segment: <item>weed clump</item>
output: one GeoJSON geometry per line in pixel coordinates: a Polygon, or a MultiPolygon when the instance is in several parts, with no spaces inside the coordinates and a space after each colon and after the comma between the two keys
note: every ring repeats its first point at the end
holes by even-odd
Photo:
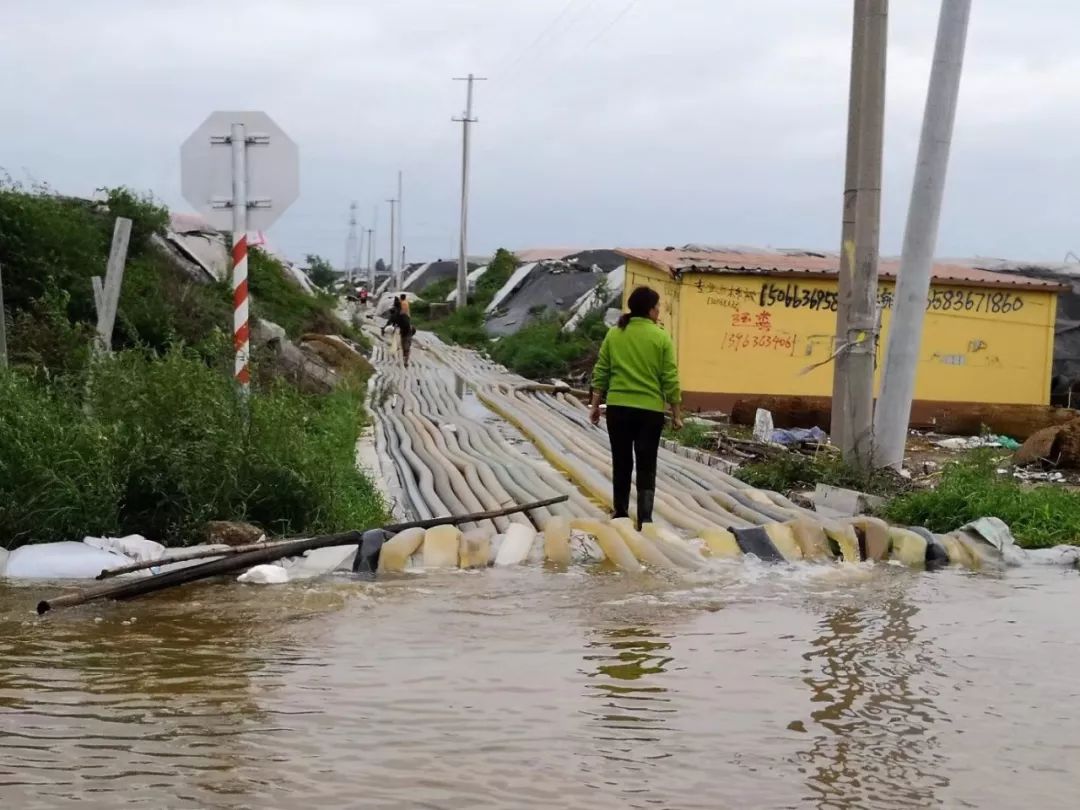
{"type": "Polygon", "coordinates": [[[756,488],[784,493],[815,488],[819,484],[857,490],[885,497],[893,496],[909,488],[910,484],[892,470],[875,470],[869,473],[862,472],[846,464],[839,454],[824,452],[810,456],[795,452],[783,452],[774,458],[741,466],[734,473],[735,477],[756,488]]]}
{"type": "Polygon", "coordinates": [[[1080,544],[1080,494],[1054,486],[1027,487],[996,472],[1000,461],[993,452],[977,451],[945,466],[937,487],[933,490],[910,492],[889,502],[883,510],[883,517],[898,524],[923,526],[935,532],[948,532],[981,517],[997,517],[1007,524],[1020,545],[1029,548],[1040,548],[1063,544],[1080,544]]]}
{"type": "Polygon", "coordinates": [[[42,382],[15,371],[0,373],[0,537],[9,548],[29,542],[82,538],[84,534],[142,533],[167,544],[184,545],[199,541],[198,530],[209,519],[249,520],[276,534],[319,533],[377,525],[384,517],[383,505],[371,481],[355,467],[354,450],[362,424],[363,387],[345,386],[327,396],[306,395],[280,382],[256,389],[245,407],[225,370],[211,367],[193,351],[174,349],[159,357],[145,351],[123,352],[95,363],[87,394],[71,381],[42,382]]]}

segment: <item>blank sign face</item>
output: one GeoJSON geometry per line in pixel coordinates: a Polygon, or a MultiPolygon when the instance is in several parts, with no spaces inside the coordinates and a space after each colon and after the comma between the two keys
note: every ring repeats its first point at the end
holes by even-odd
{"type": "Polygon", "coordinates": [[[211,114],[181,146],[182,190],[184,198],[209,220],[210,224],[222,231],[232,230],[232,146],[227,140],[233,124],[243,124],[248,142],[246,151],[248,207],[248,230],[266,230],[299,197],[299,155],[297,146],[267,114],[257,111],[221,111],[211,114]]]}

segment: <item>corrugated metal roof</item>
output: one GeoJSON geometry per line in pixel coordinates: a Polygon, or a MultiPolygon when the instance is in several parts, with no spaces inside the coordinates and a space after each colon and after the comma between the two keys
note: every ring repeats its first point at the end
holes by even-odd
{"type": "MultiPolygon", "coordinates": [[[[650,265],[675,275],[690,272],[721,273],[742,273],[772,275],[802,275],[814,277],[837,277],[840,259],[837,254],[799,250],[775,251],[731,248],[713,249],[700,247],[695,249],[618,249],[621,255],[650,265]]],[[[1008,287],[1049,291],[1063,289],[1063,285],[1058,282],[987,270],[958,263],[936,263],[932,270],[934,280],[964,286],[1008,287]]],[[[895,258],[882,258],[879,264],[879,276],[886,279],[895,279],[901,261],[895,258]]]]}
{"type": "Polygon", "coordinates": [[[562,259],[576,253],[581,252],[581,248],[533,248],[514,251],[514,255],[523,263],[556,260],[562,259]]]}

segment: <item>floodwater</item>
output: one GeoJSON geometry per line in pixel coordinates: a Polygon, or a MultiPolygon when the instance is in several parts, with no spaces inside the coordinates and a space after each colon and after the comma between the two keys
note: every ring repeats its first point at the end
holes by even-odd
{"type": "Polygon", "coordinates": [[[33,606],[49,587],[0,585],[0,806],[18,808],[568,808],[1073,808],[1080,761],[1080,646],[1074,638],[1080,583],[1076,570],[1027,568],[999,578],[950,571],[927,575],[890,566],[764,567],[742,562],[687,581],[535,567],[413,575],[374,584],[340,579],[270,588],[219,583],[194,586],[135,602],[86,606],[37,618],[33,606]]]}

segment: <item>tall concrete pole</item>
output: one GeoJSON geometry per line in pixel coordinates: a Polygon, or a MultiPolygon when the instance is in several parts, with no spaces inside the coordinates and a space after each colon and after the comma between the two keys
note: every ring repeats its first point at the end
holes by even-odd
{"type": "Polygon", "coordinates": [[[402,273],[404,271],[405,261],[405,242],[403,222],[403,173],[399,169],[397,180],[397,219],[398,223],[397,230],[397,239],[401,256],[399,267],[402,273]]]}
{"type": "MultiPolygon", "coordinates": [[[[865,44],[865,10],[857,0],[854,4],[851,66],[850,70],[847,143],[843,201],[842,234],[838,281],[838,300],[834,352],[847,343],[848,316],[853,292],[852,268],[854,263],[855,220],[858,176],[860,102],[865,44]]],[[[846,420],[846,379],[847,353],[842,351],[835,358],[831,407],[831,438],[835,445],[842,446],[846,420]]]]}
{"type": "Polygon", "coordinates": [[[872,466],[873,434],[874,377],[876,361],[877,316],[876,307],[879,249],[881,182],[884,125],[888,0],[858,0],[865,9],[865,49],[863,59],[863,77],[860,98],[859,152],[852,290],[848,313],[847,338],[843,353],[847,353],[845,396],[846,426],[841,435],[841,449],[848,463],[859,470],[869,470],[872,466]]]}
{"type": "Polygon", "coordinates": [[[461,309],[468,304],[468,292],[467,277],[468,273],[467,250],[468,203],[470,152],[470,128],[478,119],[474,118],[472,113],[474,82],[486,80],[470,73],[466,78],[454,80],[467,82],[466,107],[462,117],[453,119],[463,124],[460,221],[459,250],[459,259],[457,271],[457,291],[456,306],[461,309]]]}
{"type": "Polygon", "coordinates": [[[374,294],[375,287],[374,264],[373,265],[374,257],[375,228],[366,229],[367,237],[367,263],[366,261],[368,289],[370,293],[374,294]]]}
{"type": "Polygon", "coordinates": [[[929,85],[918,157],[908,215],[890,332],[875,423],[874,463],[879,466],[901,467],[903,460],[912,403],[925,314],[956,112],[972,0],[942,0],[934,59],[929,85]]]}
{"type": "Polygon", "coordinates": [[[396,211],[397,199],[390,199],[386,201],[390,204],[390,263],[391,289],[396,292],[399,291],[401,281],[399,275],[397,263],[396,234],[396,211]]]}

